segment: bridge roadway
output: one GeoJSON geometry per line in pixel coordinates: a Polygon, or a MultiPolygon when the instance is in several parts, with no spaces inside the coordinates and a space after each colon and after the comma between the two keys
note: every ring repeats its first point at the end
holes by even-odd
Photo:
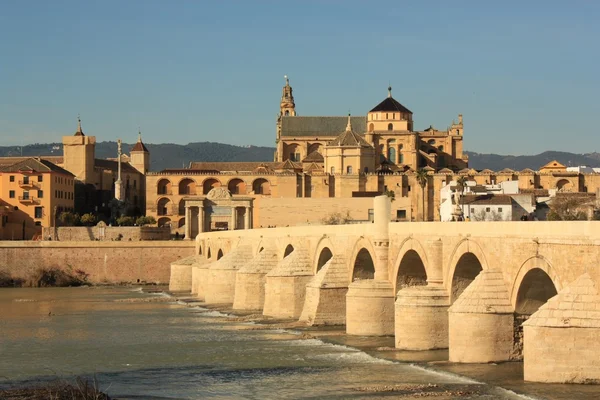
{"type": "Polygon", "coordinates": [[[600,297],[597,289],[600,278],[600,221],[551,222],[459,222],[391,223],[389,198],[381,196],[374,199],[375,223],[345,225],[313,226],[210,232],[197,235],[195,256],[171,264],[171,291],[187,290],[210,304],[232,304],[235,310],[262,310],[264,315],[281,318],[295,318],[313,325],[345,324],[347,333],[353,335],[395,335],[396,348],[415,350],[449,348],[449,360],[455,362],[493,362],[524,359],[525,380],[549,382],[600,383],[600,297]]]}

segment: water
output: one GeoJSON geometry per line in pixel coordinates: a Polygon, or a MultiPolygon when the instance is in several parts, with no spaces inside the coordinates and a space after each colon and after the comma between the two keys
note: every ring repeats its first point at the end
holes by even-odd
{"type": "Polygon", "coordinates": [[[600,394],[596,387],[559,385],[526,385],[514,375],[520,364],[510,362],[499,375],[492,366],[460,366],[428,364],[429,359],[444,359],[444,352],[414,353],[376,350],[383,343],[389,345],[390,339],[355,338],[344,336],[325,336],[321,339],[302,339],[297,331],[231,320],[219,312],[178,304],[165,296],[124,288],[54,288],[50,289],[0,289],[0,388],[19,386],[60,377],[71,379],[76,376],[95,376],[103,390],[113,397],[121,399],[283,399],[341,399],[408,398],[417,391],[438,392],[436,398],[453,399],[461,392],[471,399],[508,399],[527,398],[509,391],[534,394],[533,398],[598,398],[600,394]],[[372,392],[385,387],[394,387],[395,392],[372,392]],[[494,381],[492,385],[480,383],[494,381]]]}

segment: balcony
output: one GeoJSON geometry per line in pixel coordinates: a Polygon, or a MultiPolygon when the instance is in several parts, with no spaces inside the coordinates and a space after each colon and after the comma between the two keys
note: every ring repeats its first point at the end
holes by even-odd
{"type": "Polygon", "coordinates": [[[18,183],[21,188],[28,189],[39,189],[40,187],[38,183],[30,180],[19,180],[18,183]]]}
{"type": "Polygon", "coordinates": [[[41,202],[37,198],[29,196],[19,196],[18,198],[21,203],[26,204],[38,204],[41,202]]]}

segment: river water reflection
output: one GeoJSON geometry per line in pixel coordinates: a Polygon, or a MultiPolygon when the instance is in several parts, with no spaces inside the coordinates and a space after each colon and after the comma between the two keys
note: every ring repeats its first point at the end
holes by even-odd
{"type": "Polygon", "coordinates": [[[519,363],[505,367],[493,385],[479,384],[494,375],[493,366],[466,366],[436,365],[433,372],[426,362],[444,356],[443,352],[422,353],[419,366],[406,361],[416,355],[377,350],[377,342],[367,338],[334,337],[330,340],[312,339],[302,340],[298,332],[280,329],[263,329],[257,325],[220,318],[218,312],[169,302],[160,294],[147,294],[131,288],[54,288],[50,289],[0,289],[0,388],[14,387],[57,377],[96,376],[102,389],[116,399],[223,399],[238,398],[261,399],[303,398],[307,399],[410,398],[417,391],[436,392],[436,398],[454,398],[463,392],[470,399],[525,398],[497,386],[512,388],[542,398],[598,398],[599,391],[590,387],[561,385],[524,385],[511,374],[518,373],[519,363]],[[371,392],[385,387],[394,388],[395,392],[371,392]],[[475,380],[461,377],[457,374],[477,376],[475,380]],[[570,393],[577,396],[563,397],[570,393]]]}

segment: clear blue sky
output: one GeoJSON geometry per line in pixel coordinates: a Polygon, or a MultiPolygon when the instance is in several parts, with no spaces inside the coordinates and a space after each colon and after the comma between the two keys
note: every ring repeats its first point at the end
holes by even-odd
{"type": "Polygon", "coordinates": [[[147,143],[213,141],[241,145],[274,145],[276,116],[285,73],[290,76],[299,115],[362,115],[384,98],[389,81],[395,98],[414,112],[415,129],[447,127],[459,112],[465,115],[465,149],[484,153],[535,154],[548,149],[578,152],[600,151],[598,127],[600,77],[600,2],[594,1],[364,1],[177,1],[155,0],[50,1],[0,0],[0,145],[55,141],[75,131],[77,116],[80,112],[85,132],[100,140],[135,141],[139,125],[147,143]]]}

